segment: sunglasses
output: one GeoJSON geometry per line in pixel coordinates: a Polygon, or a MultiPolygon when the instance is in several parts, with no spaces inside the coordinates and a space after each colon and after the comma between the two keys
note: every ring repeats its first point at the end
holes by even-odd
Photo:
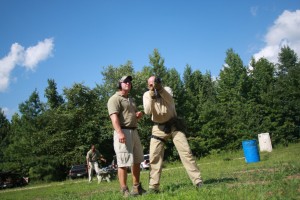
{"type": "Polygon", "coordinates": [[[123,83],[130,83],[131,85],[131,81],[129,80],[124,80],[123,83]]]}

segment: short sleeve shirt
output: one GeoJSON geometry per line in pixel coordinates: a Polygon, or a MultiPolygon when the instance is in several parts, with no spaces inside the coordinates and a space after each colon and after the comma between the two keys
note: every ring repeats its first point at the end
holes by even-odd
{"type": "Polygon", "coordinates": [[[86,157],[87,159],[88,157],[90,162],[95,162],[96,161],[100,158],[100,154],[98,150],[95,150],[94,152],[91,150],[89,150],[86,157]]]}
{"type": "Polygon", "coordinates": [[[125,97],[120,94],[120,92],[116,92],[108,101],[107,105],[108,109],[109,115],[113,114],[117,114],[119,119],[120,125],[120,126],[131,127],[137,127],[137,119],[136,114],[137,110],[136,105],[132,98],[125,97]]]}

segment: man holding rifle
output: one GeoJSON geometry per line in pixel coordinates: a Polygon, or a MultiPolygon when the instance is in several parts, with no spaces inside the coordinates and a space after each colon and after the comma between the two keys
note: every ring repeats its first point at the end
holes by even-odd
{"type": "Polygon", "coordinates": [[[191,180],[196,187],[199,188],[201,187],[203,183],[201,177],[200,172],[190,149],[187,139],[183,131],[183,123],[177,117],[173,95],[171,88],[167,87],[162,87],[161,79],[152,75],[148,80],[148,87],[149,91],[145,92],[143,96],[143,103],[145,115],[146,114],[152,115],[151,119],[154,123],[152,130],[150,145],[150,169],[149,192],[157,193],[159,192],[160,180],[162,169],[164,153],[164,146],[167,139],[172,139],[175,146],[179,154],[181,160],[191,180]]]}

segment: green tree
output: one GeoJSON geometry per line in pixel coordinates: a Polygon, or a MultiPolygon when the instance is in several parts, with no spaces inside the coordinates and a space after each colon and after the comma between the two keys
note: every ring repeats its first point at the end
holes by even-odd
{"type": "Polygon", "coordinates": [[[167,78],[168,74],[167,75],[167,70],[164,64],[164,58],[162,58],[158,50],[159,49],[154,49],[153,53],[154,54],[150,55],[149,54],[150,64],[153,68],[154,75],[163,79],[163,80],[167,78]]]}
{"type": "MultiPolygon", "coordinates": [[[[1,107],[0,110],[0,147],[1,145],[0,154],[0,160],[3,160],[3,153],[4,151],[7,147],[9,143],[8,138],[9,138],[10,130],[11,125],[9,121],[6,117],[1,107]]],[[[0,163],[0,172],[2,167],[0,163]]]]}
{"type": "Polygon", "coordinates": [[[19,105],[19,109],[22,115],[22,117],[26,118],[28,120],[33,120],[41,114],[44,110],[45,106],[40,100],[39,95],[36,89],[30,96],[29,99],[19,105]]]}
{"type": "Polygon", "coordinates": [[[45,140],[45,138],[42,131],[38,131],[46,127],[42,117],[44,110],[45,105],[41,102],[37,90],[36,90],[30,95],[29,99],[19,105],[21,116],[17,114],[13,115],[12,120],[11,127],[11,131],[9,139],[9,144],[4,153],[4,159],[6,162],[5,166],[13,171],[18,171],[25,175],[28,174],[30,167],[35,165],[38,154],[37,153],[40,146],[45,140]]]}
{"type": "Polygon", "coordinates": [[[199,121],[199,111],[201,110],[202,106],[201,97],[202,93],[203,81],[202,73],[198,70],[192,72],[191,66],[187,65],[185,69],[183,77],[184,83],[185,96],[184,97],[185,101],[184,103],[183,110],[185,110],[185,116],[188,129],[188,132],[193,136],[199,135],[201,125],[199,121]]]}
{"type": "Polygon", "coordinates": [[[239,102],[244,102],[247,98],[248,87],[247,89],[248,83],[247,71],[246,69],[243,65],[243,63],[238,54],[237,54],[231,49],[230,49],[226,52],[226,56],[224,68],[222,69],[220,73],[220,77],[218,83],[218,97],[220,101],[220,102],[224,103],[239,102]]]}
{"type": "Polygon", "coordinates": [[[99,107],[99,101],[98,97],[97,92],[82,84],[75,84],[70,88],[64,88],[64,94],[67,100],[66,106],[68,115],[71,119],[72,124],[71,124],[66,133],[66,137],[72,137],[72,140],[65,140],[69,142],[65,145],[65,149],[70,150],[72,153],[71,157],[75,156],[75,154],[79,156],[84,160],[83,156],[89,148],[91,144],[96,143],[102,143],[99,140],[101,122],[99,122],[99,114],[101,107],[99,107]],[[75,152],[76,149],[82,152],[75,152]]]}
{"type": "Polygon", "coordinates": [[[219,103],[219,108],[223,113],[217,118],[225,123],[222,128],[222,132],[218,131],[220,135],[218,136],[222,142],[218,145],[218,148],[227,149],[236,149],[240,147],[241,141],[244,138],[248,138],[252,139],[253,137],[257,138],[254,135],[250,136],[250,131],[248,130],[248,126],[247,122],[249,117],[249,113],[247,111],[249,106],[247,102],[249,90],[249,82],[246,69],[243,65],[243,63],[238,54],[237,54],[230,48],[226,53],[225,64],[223,69],[221,70],[219,79],[217,85],[217,96],[219,103]]]}
{"type": "Polygon", "coordinates": [[[218,110],[218,105],[216,99],[215,83],[212,79],[211,75],[208,71],[204,75],[198,70],[193,72],[190,66],[188,64],[185,69],[183,78],[184,80],[185,91],[184,100],[185,98],[184,108],[187,117],[187,121],[188,133],[191,147],[193,152],[195,156],[202,156],[206,154],[213,148],[217,148],[221,140],[217,133],[218,133],[219,129],[219,124],[215,125],[218,115],[216,115],[218,110]]]}
{"type": "Polygon", "coordinates": [[[45,90],[45,97],[48,99],[47,104],[49,105],[50,109],[54,109],[57,108],[64,103],[63,97],[62,96],[58,94],[57,90],[57,86],[55,82],[56,81],[52,79],[48,79],[48,86],[45,90]]]}
{"type": "Polygon", "coordinates": [[[274,75],[275,71],[275,67],[273,63],[270,63],[266,58],[262,58],[257,61],[256,62],[253,58],[251,62],[252,69],[249,76],[251,88],[249,94],[249,100],[248,100],[250,107],[248,110],[250,116],[248,121],[249,129],[258,134],[262,132],[268,132],[273,133],[275,129],[275,123],[272,122],[272,117],[276,111],[276,107],[274,107],[274,97],[275,99],[274,92],[275,77],[274,75]]]}
{"type": "Polygon", "coordinates": [[[3,142],[6,137],[9,133],[10,128],[10,124],[4,113],[5,112],[1,109],[3,108],[0,108],[0,141],[3,142]]]}
{"type": "Polygon", "coordinates": [[[274,134],[277,143],[288,143],[295,140],[300,137],[300,131],[299,127],[300,121],[300,103],[299,99],[300,95],[299,85],[300,81],[300,66],[297,55],[289,46],[283,47],[279,53],[279,62],[277,65],[278,70],[277,73],[277,80],[275,86],[275,92],[276,98],[274,102],[276,106],[277,113],[275,119],[278,125],[277,129],[274,134]]]}

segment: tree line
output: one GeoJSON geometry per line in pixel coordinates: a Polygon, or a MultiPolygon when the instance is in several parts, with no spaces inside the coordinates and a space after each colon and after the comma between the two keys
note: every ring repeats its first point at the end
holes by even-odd
{"type": "MultiPolygon", "coordinates": [[[[186,133],[193,153],[197,158],[216,152],[240,149],[242,140],[249,139],[256,139],[258,133],[269,132],[272,140],[273,145],[287,145],[292,142],[299,142],[300,134],[300,63],[296,53],[286,45],[278,55],[278,63],[272,63],[263,57],[257,61],[252,59],[250,68],[244,65],[238,54],[232,48],[226,51],[225,64],[217,78],[212,77],[210,72],[203,73],[198,70],[194,70],[187,64],[181,76],[175,68],[165,67],[164,60],[156,48],[149,57],[150,66],[144,66],[141,71],[135,71],[130,60],[123,65],[102,67],[103,83],[91,88],[81,83],[76,83],[69,88],[64,88],[62,94],[58,93],[55,80],[48,78],[48,85],[43,94],[46,98],[46,102],[40,101],[40,95],[35,89],[27,100],[19,104],[19,112],[14,114],[9,121],[0,107],[0,140],[1,144],[0,155],[0,171],[14,171],[27,175],[33,180],[41,180],[48,181],[65,179],[70,166],[74,164],[85,163],[85,156],[91,144],[95,144],[109,162],[114,154],[113,145],[113,130],[106,106],[109,97],[117,91],[117,84],[120,77],[127,75],[133,75],[133,88],[130,94],[135,100],[139,110],[143,110],[142,99],[143,94],[147,89],[147,80],[152,74],[161,77],[165,86],[170,86],[173,90],[178,115],[185,120],[187,129],[186,133]]],[[[148,154],[152,124],[149,116],[145,116],[140,120],[138,129],[144,149],[144,153],[148,154]]],[[[179,158],[172,142],[168,142],[166,146],[165,159],[172,161],[179,158]]]]}

